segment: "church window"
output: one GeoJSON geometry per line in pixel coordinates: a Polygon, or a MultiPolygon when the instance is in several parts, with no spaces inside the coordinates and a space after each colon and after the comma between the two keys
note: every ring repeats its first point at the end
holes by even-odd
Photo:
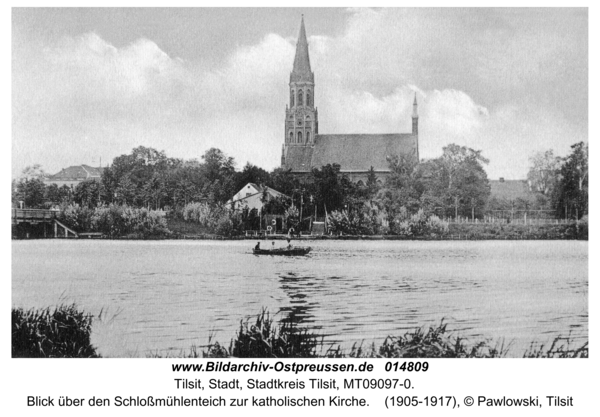
{"type": "Polygon", "coordinates": [[[311,98],[311,94],[310,89],[308,92],[307,90],[306,100],[306,104],[307,106],[311,106],[312,104],[311,98]]]}
{"type": "Polygon", "coordinates": [[[290,101],[291,107],[294,107],[294,92],[292,89],[290,96],[290,101]]]}
{"type": "Polygon", "coordinates": [[[298,106],[303,106],[303,92],[304,91],[300,90],[298,92],[298,97],[297,102],[298,106]]]}
{"type": "Polygon", "coordinates": [[[306,134],[306,138],[307,142],[310,142],[310,132],[307,132],[306,134]]]}
{"type": "Polygon", "coordinates": [[[302,143],[302,132],[298,132],[297,135],[297,141],[298,143],[302,143]]]}
{"type": "Polygon", "coordinates": [[[289,134],[289,142],[292,143],[293,143],[294,136],[292,131],[290,131],[289,134]]]}

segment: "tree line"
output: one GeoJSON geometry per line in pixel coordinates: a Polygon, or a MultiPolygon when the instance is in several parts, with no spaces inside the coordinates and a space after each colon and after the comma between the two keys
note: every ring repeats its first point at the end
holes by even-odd
{"type": "Polygon", "coordinates": [[[439,157],[418,162],[411,157],[402,155],[389,158],[390,175],[380,179],[372,167],[363,182],[351,182],[337,163],[313,169],[303,179],[279,167],[270,172],[249,163],[238,171],[234,159],[215,147],[207,150],[201,158],[187,160],[168,157],[165,152],[141,146],[133,149],[131,153],[116,157],[103,171],[100,180],[86,180],[73,187],[44,183],[45,174],[39,165],[29,167],[12,183],[12,203],[15,208],[21,203],[27,208],[44,208],[74,205],[91,209],[102,206],[122,206],[152,210],[166,210],[183,218],[194,219],[193,212],[206,214],[202,221],[218,224],[228,211],[227,203],[233,195],[248,183],[271,187],[289,197],[274,199],[262,198],[265,204],[262,213],[240,212],[233,228],[256,228],[261,214],[281,214],[302,229],[307,217],[331,217],[334,228],[375,233],[381,233],[384,226],[388,228],[382,232],[400,233],[414,217],[414,224],[424,224],[432,215],[440,219],[457,217],[480,218],[493,211],[506,210],[545,210],[560,218],[578,219],[588,213],[588,145],[581,142],[572,146],[571,153],[564,158],[556,157],[551,149],[531,156],[528,183],[530,191],[525,198],[508,201],[490,197],[490,183],[484,168],[489,161],[477,150],[453,144],[444,147],[439,157]]]}

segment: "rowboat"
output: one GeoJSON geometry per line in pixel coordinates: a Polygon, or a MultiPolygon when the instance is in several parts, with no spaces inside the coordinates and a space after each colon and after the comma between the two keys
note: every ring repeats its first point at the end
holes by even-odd
{"type": "Polygon", "coordinates": [[[307,255],[310,251],[312,247],[293,247],[291,248],[264,249],[253,249],[253,254],[258,255],[273,255],[294,256],[302,256],[307,255]]]}

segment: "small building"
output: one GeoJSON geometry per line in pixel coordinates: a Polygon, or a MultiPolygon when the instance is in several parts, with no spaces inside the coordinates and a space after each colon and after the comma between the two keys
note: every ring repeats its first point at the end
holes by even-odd
{"type": "Polygon", "coordinates": [[[283,197],[290,198],[284,194],[267,186],[260,186],[253,183],[249,183],[239,191],[227,202],[227,206],[235,210],[242,210],[247,207],[250,210],[255,209],[259,211],[262,209],[265,203],[272,199],[283,197]]]}
{"type": "Polygon", "coordinates": [[[506,180],[502,177],[497,180],[490,180],[490,197],[494,197],[501,200],[514,201],[518,199],[527,200],[531,198],[531,191],[530,186],[527,180],[506,180]]]}
{"type": "Polygon", "coordinates": [[[93,180],[100,181],[102,173],[104,168],[100,167],[93,167],[82,164],[83,165],[72,166],[63,169],[56,174],[48,176],[44,181],[46,185],[55,184],[60,187],[64,185],[75,187],[80,183],[86,180],[93,180]]]}

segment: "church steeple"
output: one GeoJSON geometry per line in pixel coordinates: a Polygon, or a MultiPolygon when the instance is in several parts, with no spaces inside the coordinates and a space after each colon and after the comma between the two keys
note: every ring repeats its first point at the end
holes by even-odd
{"type": "Polygon", "coordinates": [[[296,52],[289,83],[290,93],[290,97],[289,108],[286,109],[284,153],[282,160],[283,166],[288,146],[313,146],[315,142],[318,131],[318,112],[314,105],[315,91],[314,74],[311,69],[309,55],[307,36],[303,17],[302,17],[299,35],[296,46],[296,52]]]}
{"type": "Polygon", "coordinates": [[[412,131],[413,135],[418,135],[418,118],[419,118],[417,110],[417,100],[416,91],[415,94],[413,103],[412,124],[412,131]]]}
{"type": "Polygon", "coordinates": [[[419,156],[419,152],[418,131],[418,118],[419,118],[417,110],[417,95],[415,91],[414,101],[413,102],[412,124],[412,133],[416,138],[416,142],[415,140],[416,146],[416,157],[418,163],[420,161],[419,156]]]}
{"type": "Polygon", "coordinates": [[[302,15],[301,23],[301,27],[296,47],[296,51],[293,68],[291,75],[290,82],[302,82],[300,81],[314,82],[314,75],[311,70],[307,39],[303,16],[302,15]]]}

